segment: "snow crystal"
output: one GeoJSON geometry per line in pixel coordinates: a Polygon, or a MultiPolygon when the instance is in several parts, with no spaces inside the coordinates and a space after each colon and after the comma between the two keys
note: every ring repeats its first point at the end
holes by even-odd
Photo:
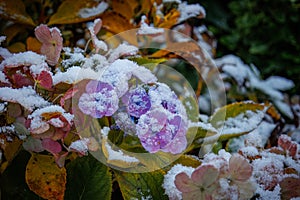
{"type": "Polygon", "coordinates": [[[195,169],[191,167],[184,166],[180,164],[176,164],[168,171],[166,175],[164,175],[164,181],[162,186],[165,190],[165,195],[166,193],[169,197],[169,199],[182,199],[182,192],[181,192],[177,189],[174,180],[175,182],[175,179],[176,175],[182,172],[185,172],[190,178],[191,176],[191,175],[195,169]]]}
{"type": "Polygon", "coordinates": [[[43,107],[49,105],[49,102],[45,101],[44,98],[43,98],[37,94],[35,90],[32,89],[32,87],[25,87],[17,89],[10,88],[6,87],[2,87],[4,88],[0,88],[0,99],[4,101],[19,103],[22,106],[30,111],[34,110],[36,108],[43,107]]]}
{"type": "Polygon", "coordinates": [[[72,142],[70,146],[68,147],[72,150],[74,150],[84,155],[87,153],[88,149],[88,145],[89,139],[87,138],[83,138],[83,139],[72,142]]]}
{"type": "Polygon", "coordinates": [[[120,150],[117,151],[113,150],[111,146],[106,142],[105,145],[106,149],[108,153],[108,161],[118,160],[121,161],[128,163],[137,163],[140,161],[137,158],[126,155],[124,155],[124,153],[120,150]]]}
{"type": "Polygon", "coordinates": [[[255,129],[262,120],[264,116],[264,112],[263,111],[259,111],[255,112],[249,110],[244,113],[242,113],[232,118],[231,117],[226,120],[223,125],[217,130],[223,134],[231,134],[247,132],[252,130],[255,129]]]}
{"type": "Polygon", "coordinates": [[[82,18],[87,18],[95,16],[100,14],[104,12],[108,7],[108,3],[107,3],[103,1],[96,6],[97,7],[87,8],[83,8],[79,10],[78,15],[79,16],[82,18]]]}
{"type": "Polygon", "coordinates": [[[112,50],[108,59],[109,62],[112,62],[120,57],[124,55],[133,56],[131,55],[136,55],[137,51],[138,53],[138,48],[132,45],[130,45],[123,43],[124,44],[120,44],[116,49],[112,50]]]}
{"type": "Polygon", "coordinates": [[[141,25],[137,33],[139,35],[153,35],[160,34],[164,32],[164,29],[162,28],[157,28],[150,26],[145,22],[146,18],[146,16],[142,16],[141,23],[141,25]]]}
{"type": "Polygon", "coordinates": [[[2,113],[6,111],[6,108],[7,102],[3,102],[5,103],[0,103],[0,113],[2,113]]]}
{"type": "Polygon", "coordinates": [[[192,17],[196,17],[200,15],[201,13],[205,18],[206,13],[205,9],[201,6],[198,4],[189,4],[188,6],[187,2],[182,2],[184,3],[179,4],[178,9],[180,13],[180,16],[178,20],[179,23],[188,19],[192,17]]]}
{"type": "Polygon", "coordinates": [[[217,133],[218,132],[210,123],[196,122],[190,122],[189,125],[189,127],[198,127],[200,128],[208,131],[217,133]]]}
{"type": "Polygon", "coordinates": [[[14,54],[11,53],[5,48],[0,47],[0,56],[5,59],[6,59],[12,56],[14,54]]]}
{"type": "Polygon", "coordinates": [[[110,130],[110,128],[108,127],[103,127],[101,131],[101,132],[103,135],[104,136],[108,136],[108,134],[110,130]]]}
{"type": "Polygon", "coordinates": [[[281,112],[282,113],[291,119],[295,118],[294,117],[293,113],[290,106],[286,103],[278,100],[275,100],[274,103],[275,105],[281,112]]]}
{"type": "Polygon", "coordinates": [[[293,88],[295,86],[293,82],[293,81],[290,80],[283,77],[277,76],[272,76],[270,77],[265,80],[265,84],[266,84],[271,87],[275,89],[282,90],[287,90],[293,88]]]}
{"type": "Polygon", "coordinates": [[[239,150],[241,151],[243,155],[253,157],[258,155],[259,153],[257,148],[252,146],[246,146],[248,147],[244,147],[239,150]]]}
{"type": "Polygon", "coordinates": [[[15,133],[15,126],[13,125],[9,125],[11,126],[4,126],[0,127],[0,133],[15,133]]]}
{"type": "Polygon", "coordinates": [[[83,65],[82,64],[82,68],[88,68],[92,69],[96,71],[98,71],[102,69],[107,66],[108,66],[109,62],[108,64],[107,58],[99,54],[95,54],[90,57],[85,59],[85,61],[83,65]]]}
{"type": "Polygon", "coordinates": [[[41,63],[43,64],[35,65],[31,65],[30,68],[31,73],[35,75],[39,75],[42,71],[47,71],[52,74],[47,64],[48,63],[41,63]]]}
{"type": "Polygon", "coordinates": [[[68,71],[65,72],[60,72],[56,73],[53,77],[53,84],[55,85],[61,82],[70,83],[68,84],[73,84],[80,81],[84,79],[97,79],[102,75],[98,73],[91,69],[83,69],[80,67],[72,67],[66,70],[68,71]]]}
{"type": "Polygon", "coordinates": [[[40,65],[44,63],[46,58],[47,57],[38,54],[31,51],[26,51],[28,52],[23,52],[14,54],[3,61],[0,65],[0,69],[2,69],[6,66],[13,67],[23,65],[28,65],[26,66],[35,65],[40,65]]]}
{"type": "Polygon", "coordinates": [[[281,198],[280,194],[281,194],[280,190],[281,190],[280,186],[278,184],[272,191],[263,189],[262,187],[257,187],[256,193],[259,194],[258,200],[271,200],[269,199],[276,200],[280,200],[281,198]]]}
{"type": "Polygon", "coordinates": [[[0,46],[2,42],[6,40],[6,36],[0,36],[0,46]]]}
{"type": "Polygon", "coordinates": [[[181,0],[163,0],[163,3],[168,3],[175,2],[179,4],[183,3],[182,2],[181,0]]]}

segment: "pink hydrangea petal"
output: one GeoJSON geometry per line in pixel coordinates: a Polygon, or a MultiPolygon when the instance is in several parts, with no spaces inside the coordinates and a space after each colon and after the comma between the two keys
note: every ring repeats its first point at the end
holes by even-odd
{"type": "Polygon", "coordinates": [[[196,168],[194,172],[192,173],[191,178],[195,184],[204,188],[206,188],[212,185],[215,183],[219,175],[219,170],[212,165],[201,165],[197,168],[196,168]]]}
{"type": "Polygon", "coordinates": [[[251,165],[249,163],[245,158],[238,154],[233,154],[235,155],[232,155],[229,161],[229,169],[231,176],[231,177],[233,180],[242,181],[246,181],[251,177],[253,169],[251,165]]]}
{"type": "Polygon", "coordinates": [[[46,138],[42,140],[42,144],[45,149],[50,152],[54,154],[58,153],[62,151],[62,147],[61,146],[58,142],[53,140],[49,138],[46,138]]]}
{"type": "Polygon", "coordinates": [[[47,25],[41,24],[41,25],[35,28],[35,35],[38,40],[42,43],[48,43],[51,39],[51,34],[50,30],[47,25]]]}
{"type": "Polygon", "coordinates": [[[102,20],[98,18],[99,19],[96,19],[94,20],[93,29],[95,35],[99,32],[102,26],[102,20]]]}
{"type": "Polygon", "coordinates": [[[185,193],[191,192],[197,190],[199,190],[200,191],[198,187],[195,185],[191,179],[186,173],[182,172],[178,174],[177,174],[175,178],[175,182],[174,182],[177,189],[182,192],[185,193]]]}

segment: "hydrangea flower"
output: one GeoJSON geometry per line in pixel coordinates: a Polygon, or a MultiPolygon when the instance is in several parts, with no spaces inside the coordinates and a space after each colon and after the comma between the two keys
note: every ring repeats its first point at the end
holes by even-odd
{"type": "Polygon", "coordinates": [[[142,115],[138,121],[136,128],[136,133],[140,140],[144,148],[149,152],[154,153],[160,150],[174,154],[180,153],[186,148],[187,142],[185,134],[187,130],[187,122],[182,116],[174,114],[170,114],[170,113],[161,109],[155,109],[147,112],[146,114],[142,115]]]}
{"type": "Polygon", "coordinates": [[[186,174],[187,173],[182,172],[176,175],[175,180],[175,184],[178,190],[182,192],[182,194],[183,200],[208,200],[212,199],[212,195],[213,191],[217,188],[217,181],[219,174],[219,170],[212,165],[210,165],[204,164],[206,165],[201,165],[197,168],[193,172],[190,177],[186,174]]]}
{"type": "Polygon", "coordinates": [[[35,28],[35,35],[38,40],[42,43],[41,49],[41,53],[45,55],[46,55],[47,60],[48,64],[53,66],[56,65],[59,59],[60,55],[63,45],[63,39],[61,36],[60,30],[56,28],[50,28],[46,25],[43,24],[35,28]]]}
{"type": "Polygon", "coordinates": [[[142,87],[138,87],[133,90],[129,92],[127,106],[127,110],[130,116],[136,117],[138,118],[143,114],[144,114],[149,110],[151,106],[150,97],[147,93],[145,89],[142,87]]]}
{"type": "Polygon", "coordinates": [[[82,94],[79,100],[78,106],[82,112],[95,118],[101,118],[104,116],[111,116],[115,113],[118,108],[118,101],[119,103],[118,97],[114,89],[110,84],[103,82],[95,80],[90,80],[92,81],[89,81],[85,88],[86,92],[82,94]]]}

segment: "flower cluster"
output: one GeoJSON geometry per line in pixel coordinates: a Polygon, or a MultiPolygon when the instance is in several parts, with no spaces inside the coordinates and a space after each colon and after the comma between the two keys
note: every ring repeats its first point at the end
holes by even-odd
{"type": "Polygon", "coordinates": [[[281,135],[278,139],[278,146],[269,149],[258,151],[257,147],[251,146],[242,147],[238,153],[231,154],[221,149],[218,154],[210,153],[206,154],[201,161],[201,165],[196,168],[189,167],[178,164],[172,167],[165,176],[163,186],[170,199],[249,199],[255,196],[261,199],[267,199],[271,198],[280,199],[290,199],[299,196],[300,167],[299,156],[299,145],[287,135],[281,135]]]}
{"type": "Polygon", "coordinates": [[[115,127],[119,130],[119,134],[130,134],[138,139],[146,151],[154,153],[160,150],[174,154],[182,153],[187,145],[186,133],[188,127],[186,111],[178,97],[167,85],[158,82],[154,74],[149,70],[128,59],[120,59],[123,57],[135,55],[138,51],[136,47],[123,43],[116,48],[108,50],[107,44],[96,37],[101,28],[103,22],[97,18],[88,29],[90,33],[92,44],[94,50],[91,55],[86,55],[84,50],[78,49],[63,48],[63,39],[59,30],[42,24],[35,29],[35,36],[40,43],[40,49],[36,52],[29,51],[21,53],[12,54],[7,51],[0,53],[3,60],[0,65],[0,89],[1,115],[9,116],[6,121],[7,137],[16,136],[23,141],[23,145],[26,150],[36,152],[47,151],[53,155],[58,165],[63,167],[66,156],[71,152],[75,152],[81,155],[86,155],[88,150],[94,151],[99,149],[101,145],[97,144],[96,139],[91,136],[95,133],[85,135],[80,133],[88,127],[91,120],[108,121],[105,125],[111,128],[115,127]],[[65,52],[62,60],[61,55],[63,50],[65,52]],[[106,52],[105,55],[100,55],[101,52],[106,52]]]}

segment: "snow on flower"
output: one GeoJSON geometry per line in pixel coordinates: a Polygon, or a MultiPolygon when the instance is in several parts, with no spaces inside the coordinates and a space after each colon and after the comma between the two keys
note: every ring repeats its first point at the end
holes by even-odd
{"type": "Polygon", "coordinates": [[[152,83],[156,81],[157,79],[151,72],[151,71],[141,66],[139,66],[135,63],[131,61],[118,59],[109,65],[109,66],[103,73],[101,77],[101,81],[102,80],[109,83],[113,86],[114,86],[119,98],[120,97],[123,96],[128,90],[128,82],[133,76],[136,77],[144,83],[152,83]]]}
{"type": "Polygon", "coordinates": [[[79,100],[78,106],[82,112],[95,118],[100,118],[104,116],[111,116],[115,113],[118,108],[118,104],[119,100],[116,93],[114,89],[110,84],[95,80],[91,80],[86,86],[86,92],[82,94],[82,95],[79,100]]]}
{"type": "Polygon", "coordinates": [[[41,49],[41,53],[45,55],[47,59],[48,64],[53,66],[57,64],[59,59],[60,55],[63,45],[63,39],[61,35],[60,30],[54,27],[55,28],[50,28],[46,25],[42,24],[41,25],[35,28],[35,35],[38,40],[42,43],[41,49]]]}
{"type": "Polygon", "coordinates": [[[151,153],[154,153],[160,150],[174,154],[177,154],[183,152],[187,145],[186,133],[187,129],[187,123],[185,118],[180,115],[176,114],[171,114],[167,111],[161,110],[160,108],[148,111],[146,114],[142,115],[138,121],[136,128],[136,133],[140,140],[144,148],[151,153]]]}
{"type": "MultiPolygon", "coordinates": [[[[100,40],[97,38],[97,34],[100,30],[102,26],[102,22],[101,19],[95,19],[92,25],[88,28],[91,35],[92,42],[95,49],[95,52],[98,53],[99,51],[100,50],[107,51],[108,48],[104,41],[100,40]]],[[[101,2],[99,5],[102,3],[106,3],[105,2],[101,2]]]]}
{"type": "Polygon", "coordinates": [[[66,133],[70,131],[71,125],[72,125],[74,116],[70,114],[65,112],[65,110],[61,107],[57,105],[51,105],[43,108],[38,109],[28,116],[29,122],[29,129],[31,133],[32,134],[38,137],[45,138],[59,139],[64,137],[66,133]],[[52,126],[55,129],[51,129],[52,126]]]}

